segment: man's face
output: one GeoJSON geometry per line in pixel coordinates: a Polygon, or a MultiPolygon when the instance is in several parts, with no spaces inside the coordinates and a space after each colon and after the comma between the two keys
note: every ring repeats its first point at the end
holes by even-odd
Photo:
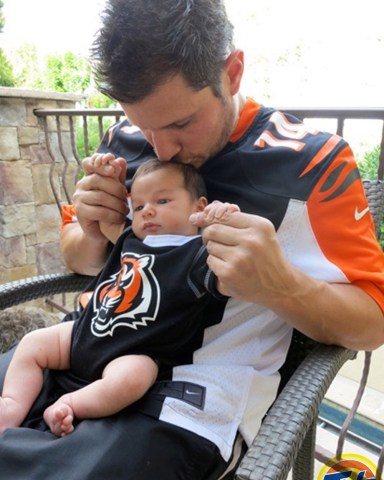
{"type": "Polygon", "coordinates": [[[122,103],[122,107],[129,120],[141,130],[148,141],[154,148],[156,154],[161,161],[174,160],[183,163],[191,164],[198,168],[209,158],[216,154],[225,146],[234,127],[236,115],[233,98],[224,86],[221,98],[215,97],[211,88],[207,87],[199,91],[194,90],[186,84],[181,76],[177,75],[158,87],[154,92],[141,101],[133,104],[122,103]]]}

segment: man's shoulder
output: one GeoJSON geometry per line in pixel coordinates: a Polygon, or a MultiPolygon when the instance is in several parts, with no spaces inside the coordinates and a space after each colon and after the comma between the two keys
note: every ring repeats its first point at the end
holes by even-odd
{"type": "Polygon", "coordinates": [[[327,155],[321,155],[330,161],[347,145],[344,139],[332,133],[323,131],[309,124],[288,112],[262,106],[248,130],[234,147],[237,155],[241,154],[256,156],[261,159],[266,160],[270,163],[272,159],[284,160],[284,164],[290,162],[297,162],[298,168],[313,160],[320,152],[326,149],[327,155]]]}

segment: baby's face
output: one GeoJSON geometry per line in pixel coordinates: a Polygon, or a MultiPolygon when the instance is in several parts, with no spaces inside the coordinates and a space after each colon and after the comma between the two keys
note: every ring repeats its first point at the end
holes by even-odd
{"type": "Polygon", "coordinates": [[[193,200],[190,193],[185,189],[182,175],[179,171],[168,170],[159,170],[145,174],[136,178],[132,186],[131,192],[131,196],[133,216],[132,227],[135,234],[138,238],[143,239],[148,235],[172,234],[181,235],[196,235],[197,231],[196,227],[192,226],[189,221],[190,214],[200,210],[199,204],[200,200],[193,200]]]}

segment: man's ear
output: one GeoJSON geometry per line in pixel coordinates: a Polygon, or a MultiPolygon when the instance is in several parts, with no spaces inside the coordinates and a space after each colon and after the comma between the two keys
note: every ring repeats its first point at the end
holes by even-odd
{"type": "Polygon", "coordinates": [[[244,69],[244,52],[238,49],[231,52],[226,61],[224,67],[224,74],[226,75],[229,86],[229,91],[230,95],[234,96],[239,92],[241,81],[243,75],[244,69]]]}

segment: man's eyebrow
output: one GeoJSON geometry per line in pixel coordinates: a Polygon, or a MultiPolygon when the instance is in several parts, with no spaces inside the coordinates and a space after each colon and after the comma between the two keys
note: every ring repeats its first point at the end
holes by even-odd
{"type": "Polygon", "coordinates": [[[196,113],[193,113],[181,119],[176,120],[169,124],[162,127],[161,128],[161,129],[165,129],[175,127],[179,125],[179,124],[183,124],[189,122],[195,114],[196,113]]]}

